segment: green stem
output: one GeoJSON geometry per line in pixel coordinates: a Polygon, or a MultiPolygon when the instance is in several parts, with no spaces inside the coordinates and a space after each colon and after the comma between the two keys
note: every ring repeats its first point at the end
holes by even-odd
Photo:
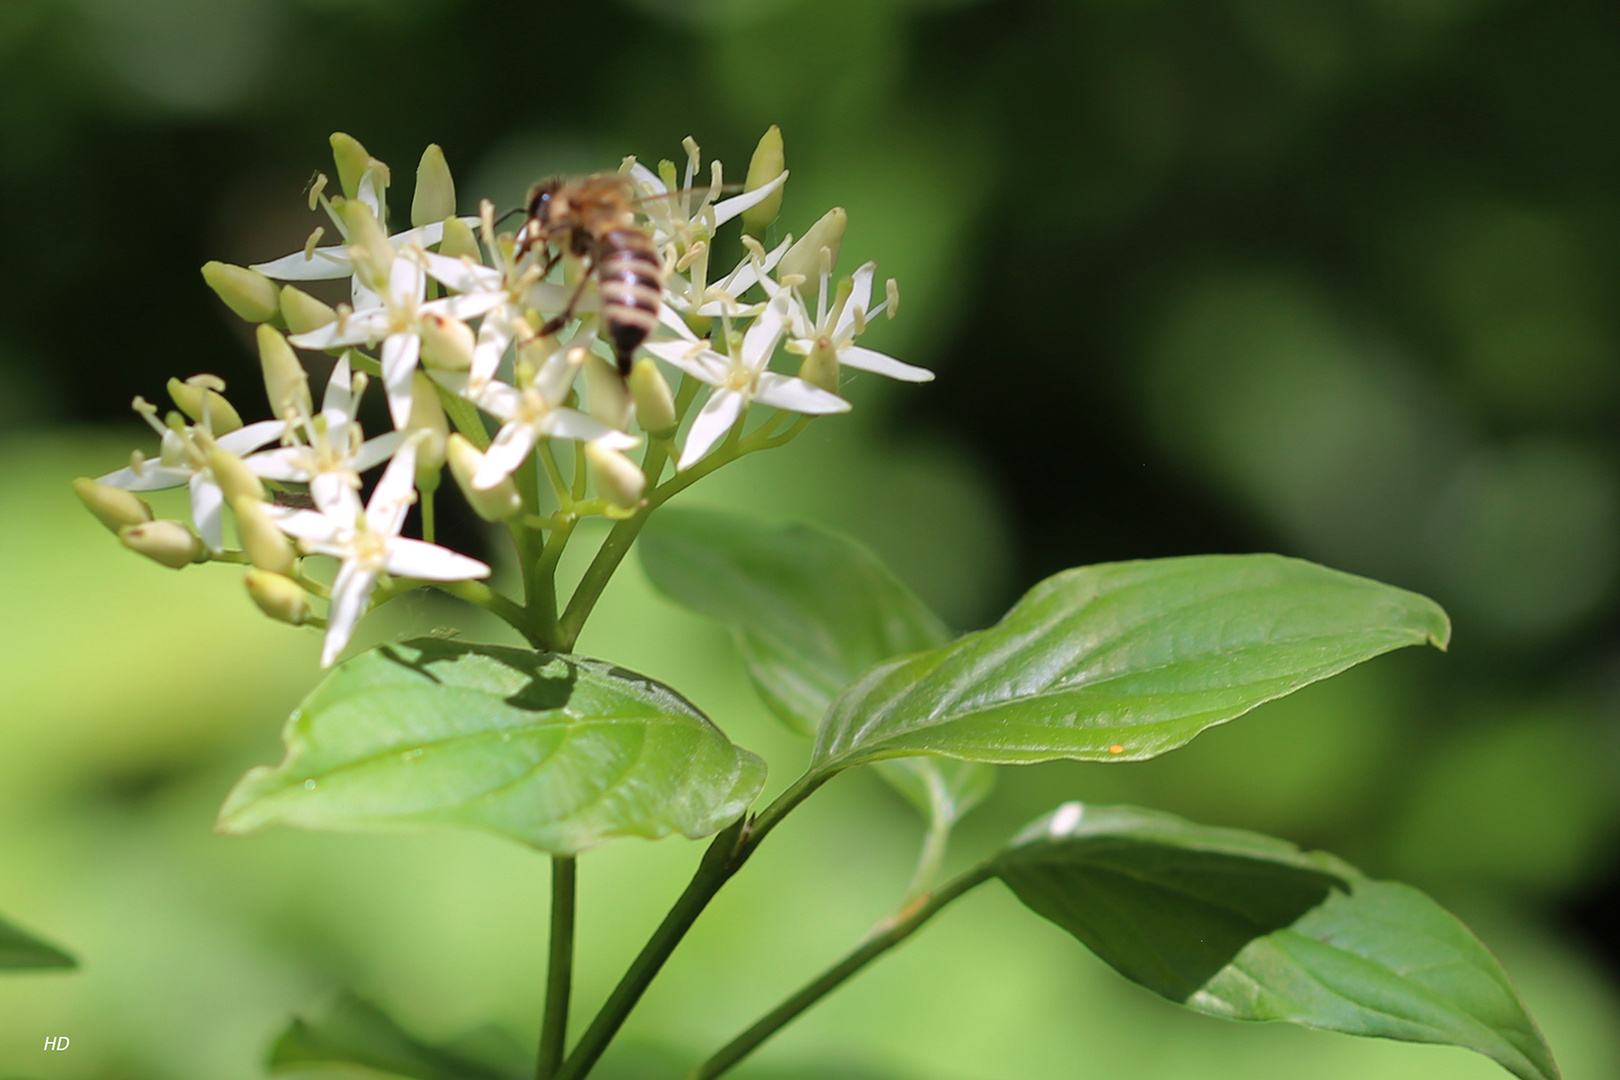
{"type": "Polygon", "coordinates": [[[551,1080],[561,1065],[565,1051],[573,967],[576,896],[576,860],[570,856],[554,856],[552,860],[552,884],[547,985],[543,1025],[536,1074],[537,1080],[551,1080]]]}
{"type": "Polygon", "coordinates": [[[741,868],[767,835],[792,811],[835,773],[806,773],[756,817],[740,819],[714,839],[689,884],[619,982],[557,1074],[556,1080],[582,1080],[596,1063],[671,954],[721,887],[741,868]]]}
{"type": "Polygon", "coordinates": [[[687,1076],[686,1080],[712,1080],[731,1069],[761,1044],[871,962],[908,937],[947,905],[993,875],[993,868],[985,863],[948,882],[936,892],[918,900],[879,927],[861,946],[764,1016],[687,1076]]]}
{"type": "Polygon", "coordinates": [[[509,624],[533,644],[538,644],[530,633],[525,609],[504,595],[496,591],[483,582],[474,580],[417,582],[417,586],[424,585],[484,608],[509,624]]]}
{"type": "Polygon", "coordinates": [[[737,867],[738,844],[747,819],[740,819],[711,842],[693,878],[633,962],[556,1074],[554,1080],[582,1080],[595,1065],[647,988],[701,912],[737,867]]]}

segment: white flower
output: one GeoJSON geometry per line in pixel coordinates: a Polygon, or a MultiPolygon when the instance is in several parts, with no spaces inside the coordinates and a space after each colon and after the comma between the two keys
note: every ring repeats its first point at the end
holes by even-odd
{"type": "Polygon", "coordinates": [[[765,303],[745,304],[740,299],[745,292],[767,276],[789,248],[793,239],[790,234],[771,252],[750,253],[726,276],[712,283],[706,281],[708,262],[706,244],[694,249],[698,254],[688,265],[685,257],[677,264],[676,271],[687,270],[686,276],[671,272],[665,284],[665,304],[668,309],[677,313],[714,318],[729,314],[734,317],[758,315],[765,303]]]}
{"type": "MultiPolygon", "coordinates": [[[[465,257],[458,259],[424,251],[423,264],[428,274],[459,295],[462,308],[485,313],[479,328],[467,385],[474,392],[496,374],[501,360],[516,336],[529,334],[526,310],[559,311],[565,307],[572,289],[540,280],[540,268],[532,259],[515,259],[510,240],[503,241],[494,234],[492,203],[484,202],[480,220],[484,243],[493,265],[486,266],[465,257]]],[[[583,299],[577,310],[583,313],[595,309],[596,299],[592,296],[583,299]]]]}
{"type": "Polygon", "coordinates": [[[729,432],[753,401],[801,414],[822,415],[849,411],[849,401],[800,379],[764,370],[786,328],[790,299],[784,292],[777,295],[746,331],[739,347],[732,347],[727,319],[728,354],[717,352],[706,342],[689,335],[682,340],[649,343],[645,349],[689,375],[715,388],[691,425],[677,468],[684,470],[703,457],[729,432]]]}
{"type": "Polygon", "coordinates": [[[258,476],[275,481],[307,483],[317,508],[327,516],[350,516],[359,511],[360,474],[390,458],[405,440],[407,432],[395,431],[366,441],[356,418],[364,376],[352,376],[345,356],[335,365],[324,396],[321,413],[296,419],[285,435],[290,444],[247,457],[245,462],[258,476]]]}
{"type": "Polygon", "coordinates": [[[487,565],[434,544],[398,536],[409,507],[415,501],[414,482],[416,447],[414,440],[401,447],[378,483],[364,511],[345,516],[302,510],[285,513],[278,517],[280,528],[298,539],[304,552],[334,557],[342,561],[332,586],[328,624],[321,664],[329,668],[346,645],[379,580],[384,574],[431,581],[449,581],[488,577],[490,569],[487,565]]]}
{"type": "Polygon", "coordinates": [[[711,183],[694,205],[693,183],[700,164],[700,150],[694,139],[688,137],[682,141],[688,157],[682,189],[672,192],[674,177],[671,165],[666,179],[639,163],[632,163],[629,172],[645,198],[640,207],[654,224],[654,240],[660,247],[674,243],[682,254],[691,249],[694,244],[713,236],[718,227],[768,197],[785,183],[788,173],[784,172],[760,188],[716,202],[722,186],[722,167],[719,161],[711,162],[711,183]]]}
{"type": "Polygon", "coordinates": [[[870,308],[876,262],[867,262],[855,271],[850,294],[842,302],[829,304],[827,273],[821,275],[815,318],[811,321],[807,307],[795,293],[790,309],[790,326],[785,351],[805,357],[818,348],[833,350],[839,365],[865,371],[908,382],[929,382],[935,377],[931,371],[902,362],[888,355],[855,344],[855,339],[865,328],[870,319],[888,309],[889,300],[870,308]]]}
{"type": "Polygon", "coordinates": [[[99,482],[131,491],[154,491],[186,485],[190,488],[192,519],[201,537],[213,553],[222,550],[222,523],[223,493],[209,466],[208,453],[214,447],[242,456],[278,438],[285,428],[285,421],[273,420],[251,424],[215,438],[211,432],[205,412],[203,421],[195,425],[166,426],[156,418],[157,408],[137,397],[133,406],[161,438],[160,457],[155,461],[144,458],[138,450],[133,454],[130,466],[99,478],[99,482]]]}
{"type": "Polygon", "coordinates": [[[505,422],[494,437],[471,481],[474,489],[487,490],[498,485],[521,466],[541,438],[575,439],[598,444],[605,449],[620,451],[636,447],[640,440],[610,427],[581,412],[562,405],[586,354],[589,338],[583,346],[578,340],[550,355],[527,386],[517,387],[493,379],[468,394],[479,408],[505,422]]]}
{"type": "MultiPolygon", "coordinates": [[[[356,311],[378,306],[382,299],[360,280],[348,242],[347,228],[325,199],[319,198],[321,204],[344,240],[345,244],[320,247],[315,246],[323,230],[317,230],[305,250],[263,263],[253,264],[251,268],[271,278],[284,281],[303,281],[351,278],[351,303],[356,311]]],[[[383,201],[384,182],[374,169],[367,169],[358,183],[356,199],[369,207],[379,222],[385,220],[383,201]]],[[[395,234],[389,238],[397,248],[418,247],[424,248],[443,241],[444,222],[436,222],[395,234]]],[[[464,218],[469,225],[476,224],[476,218],[464,218]]]]}
{"type": "Polygon", "coordinates": [[[391,416],[397,429],[404,426],[409,419],[413,376],[420,358],[422,321],[429,318],[469,319],[481,314],[500,301],[495,294],[481,293],[469,296],[452,296],[424,303],[426,276],[420,249],[409,249],[397,255],[390,264],[388,293],[379,307],[350,313],[321,328],[289,338],[290,343],[301,348],[324,350],[339,347],[382,343],[380,362],[391,416]]]}

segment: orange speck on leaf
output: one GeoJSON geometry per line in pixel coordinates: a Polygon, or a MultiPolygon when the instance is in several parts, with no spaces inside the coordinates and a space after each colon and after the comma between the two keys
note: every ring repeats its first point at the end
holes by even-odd
{"type": "Polygon", "coordinates": [[[1111,754],[1119,754],[1124,752],[1125,748],[1123,745],[1115,744],[1108,747],[1108,752],[1111,754]]]}

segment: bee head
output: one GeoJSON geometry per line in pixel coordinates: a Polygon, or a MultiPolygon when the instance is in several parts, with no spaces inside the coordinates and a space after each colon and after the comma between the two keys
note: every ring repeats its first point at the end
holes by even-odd
{"type": "Polygon", "coordinates": [[[562,178],[555,177],[540,182],[531,189],[527,204],[527,213],[530,220],[546,224],[554,214],[553,199],[563,184],[562,178]]]}

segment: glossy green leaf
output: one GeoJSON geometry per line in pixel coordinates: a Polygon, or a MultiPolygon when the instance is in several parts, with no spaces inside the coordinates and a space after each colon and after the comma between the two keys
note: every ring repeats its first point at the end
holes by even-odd
{"type": "Polygon", "coordinates": [[[1522,1080],[1554,1080],[1559,1074],[1544,1040],[1495,957],[1463,925],[1422,892],[1398,883],[1371,880],[1325,852],[1304,853],[1282,840],[1238,830],[1200,826],[1166,814],[1129,807],[1101,807],[1070,803],[1030,828],[993,862],[997,873],[1026,905],[1074,935],[1123,975],[1196,1011],[1235,1020],[1281,1020],[1344,1033],[1465,1047],[1489,1056],[1522,1080]]]}
{"type": "MultiPolygon", "coordinates": [[[[272,1073],[295,1072],[334,1066],[357,1067],[372,1073],[419,1080],[527,1080],[527,1071],[513,1062],[492,1065],[482,1056],[469,1054],[459,1049],[430,1045],[411,1036],[377,1006],[347,991],[340,993],[327,1010],[312,1018],[295,1018],[272,1045],[267,1065],[272,1073]]],[[[502,1058],[511,1058],[514,1048],[502,1047],[502,1058]]]]}
{"type": "Polygon", "coordinates": [[[77,963],[70,955],[32,936],[0,918],[0,970],[33,969],[63,969],[76,967],[77,963]]]}
{"type": "Polygon", "coordinates": [[[731,627],[758,692],[777,717],[803,734],[814,734],[834,697],[862,671],[892,657],[941,645],[951,638],[945,626],[869,549],[849,538],[805,523],[771,527],[748,517],[698,508],[668,507],[652,519],[638,541],[643,568],[654,585],[676,602],[731,627]]]}
{"type": "Polygon", "coordinates": [[[1099,565],[1059,573],[1036,586],[996,625],[946,645],[879,664],[838,695],[819,734],[814,765],[825,772],[880,758],[926,753],[992,763],[1028,763],[1054,759],[1139,760],[1182,746],[1203,730],[1386,651],[1426,642],[1444,647],[1450,632],[1445,612],[1423,596],[1301,561],[1272,555],[1192,557],[1099,565]]]}
{"type": "MultiPolygon", "coordinates": [[[[838,692],[871,666],[899,655],[940,646],[951,639],[947,628],[867,547],[850,538],[804,522],[772,527],[749,517],[699,508],[669,507],[652,519],[639,541],[642,564],[651,582],[671,599],[730,627],[754,686],[771,711],[797,732],[813,735],[838,692]]],[[[878,772],[929,821],[946,830],[986,797],[994,785],[994,771],[978,764],[914,757],[883,764],[878,772]]]]}
{"type": "Polygon", "coordinates": [[[610,664],[580,657],[425,638],[372,650],[340,666],[296,709],[283,732],[288,755],[279,767],[254,769],[234,788],[221,813],[222,828],[240,832],[273,823],[323,829],[375,829],[443,825],[479,828],[514,838],[549,852],[570,854],[615,837],[708,836],[743,815],[764,782],[763,761],[733,744],[694,706],[662,683],[610,664]]]}

